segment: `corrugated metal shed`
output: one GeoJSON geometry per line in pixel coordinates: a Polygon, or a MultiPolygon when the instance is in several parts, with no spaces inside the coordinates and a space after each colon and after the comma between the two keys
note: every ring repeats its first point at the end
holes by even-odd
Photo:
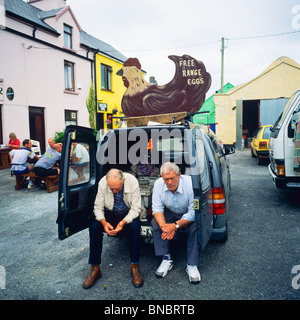
{"type": "Polygon", "coordinates": [[[262,126],[267,125],[274,124],[279,116],[282,112],[286,104],[289,99],[287,98],[281,98],[277,99],[268,99],[260,100],[260,122],[262,126]]]}

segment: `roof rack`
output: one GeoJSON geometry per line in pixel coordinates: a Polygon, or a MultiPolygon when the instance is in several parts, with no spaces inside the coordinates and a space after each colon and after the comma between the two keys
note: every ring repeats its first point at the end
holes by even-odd
{"type": "Polygon", "coordinates": [[[209,113],[209,111],[204,111],[202,112],[189,113],[187,112],[181,112],[173,113],[161,114],[145,116],[131,117],[114,117],[113,115],[112,119],[120,119],[119,127],[122,127],[122,122],[126,121],[127,127],[131,127],[148,126],[150,122],[160,124],[176,124],[177,122],[184,121],[188,121],[192,122],[192,117],[196,114],[209,113]]]}

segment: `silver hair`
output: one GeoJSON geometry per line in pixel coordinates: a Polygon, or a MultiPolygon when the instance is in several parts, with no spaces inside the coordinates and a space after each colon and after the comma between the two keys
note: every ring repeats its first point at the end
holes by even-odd
{"type": "Polygon", "coordinates": [[[106,177],[106,179],[113,177],[119,178],[122,183],[124,179],[124,175],[122,171],[118,169],[113,169],[115,168],[111,169],[107,172],[106,177]]]}
{"type": "Polygon", "coordinates": [[[160,175],[170,173],[171,170],[174,171],[177,176],[178,176],[178,175],[180,171],[180,169],[175,163],[167,162],[165,163],[161,166],[160,173],[160,175]]]}

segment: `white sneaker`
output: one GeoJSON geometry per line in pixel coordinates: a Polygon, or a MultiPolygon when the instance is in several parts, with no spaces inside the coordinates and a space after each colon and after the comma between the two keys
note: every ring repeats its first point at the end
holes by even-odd
{"type": "Polygon", "coordinates": [[[187,267],[186,272],[187,272],[189,277],[189,281],[194,284],[199,283],[201,281],[201,277],[197,267],[196,265],[192,266],[191,265],[187,265],[187,267]]]}
{"type": "Polygon", "coordinates": [[[29,183],[27,187],[29,189],[31,189],[35,186],[33,182],[31,181],[29,181],[29,183]]]}
{"type": "Polygon", "coordinates": [[[162,278],[166,276],[169,270],[170,271],[173,267],[173,260],[165,259],[163,259],[159,267],[156,271],[156,276],[162,278]]]}

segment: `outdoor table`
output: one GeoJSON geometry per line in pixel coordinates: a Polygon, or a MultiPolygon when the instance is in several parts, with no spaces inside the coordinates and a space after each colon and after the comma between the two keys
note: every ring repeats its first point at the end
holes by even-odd
{"type": "Polygon", "coordinates": [[[8,153],[13,149],[6,147],[1,147],[0,150],[0,169],[3,169],[10,168],[9,163],[9,158],[8,153]]]}

